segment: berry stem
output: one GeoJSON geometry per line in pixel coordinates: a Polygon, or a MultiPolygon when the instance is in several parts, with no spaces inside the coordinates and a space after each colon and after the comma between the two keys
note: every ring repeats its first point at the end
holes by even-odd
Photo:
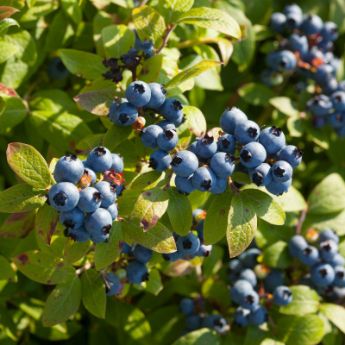
{"type": "Polygon", "coordinates": [[[171,32],[175,29],[176,25],[174,24],[169,24],[166,29],[164,34],[162,38],[162,42],[161,46],[157,49],[156,54],[159,54],[166,46],[168,42],[169,37],[171,32]]]}
{"type": "Polygon", "coordinates": [[[305,220],[307,213],[307,209],[304,209],[301,213],[297,223],[296,226],[296,234],[300,234],[302,229],[303,224],[305,220]]]}

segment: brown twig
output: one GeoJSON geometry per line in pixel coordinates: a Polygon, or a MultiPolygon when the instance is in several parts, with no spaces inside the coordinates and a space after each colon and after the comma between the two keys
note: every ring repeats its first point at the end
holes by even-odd
{"type": "Polygon", "coordinates": [[[174,24],[169,24],[166,29],[164,34],[162,38],[162,42],[161,46],[157,49],[156,54],[159,54],[166,46],[168,42],[169,37],[172,31],[175,29],[176,25],[174,24]]]}
{"type": "Polygon", "coordinates": [[[296,226],[296,234],[300,234],[302,229],[303,224],[305,220],[307,213],[307,209],[304,209],[301,213],[297,223],[296,226]]]}

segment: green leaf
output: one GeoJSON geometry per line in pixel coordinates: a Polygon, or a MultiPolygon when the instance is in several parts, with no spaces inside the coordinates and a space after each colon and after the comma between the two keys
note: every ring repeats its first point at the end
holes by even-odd
{"type": "Polygon", "coordinates": [[[266,265],[270,267],[284,269],[288,267],[291,262],[291,258],[288,251],[287,243],[283,241],[279,241],[275,243],[274,243],[264,250],[263,255],[263,261],[266,265]]]}
{"type": "Polygon", "coordinates": [[[149,279],[146,283],[145,285],[146,285],[145,291],[147,291],[156,296],[163,290],[163,286],[160,274],[158,270],[154,269],[152,269],[151,271],[150,269],[149,279]]]}
{"type": "Polygon", "coordinates": [[[53,182],[53,178],[49,170],[48,166],[46,162],[39,152],[33,147],[29,145],[17,142],[13,142],[8,145],[6,153],[8,163],[12,169],[22,180],[30,185],[35,188],[40,189],[45,189],[50,186],[53,182]]]}
{"type": "Polygon", "coordinates": [[[308,314],[313,314],[318,312],[320,305],[320,298],[316,291],[307,286],[301,285],[298,285],[290,287],[292,293],[293,299],[289,305],[280,307],[279,310],[281,313],[289,315],[298,315],[302,316],[308,314]]]}
{"type": "Polygon", "coordinates": [[[19,238],[24,237],[29,234],[29,233],[34,227],[35,211],[31,211],[27,212],[13,213],[8,215],[0,227],[0,237],[5,238],[19,238]]]}
{"type": "Polygon", "coordinates": [[[254,237],[257,225],[257,218],[254,210],[250,206],[246,204],[240,192],[240,194],[235,195],[232,199],[231,206],[229,216],[229,220],[227,232],[227,239],[230,258],[234,257],[242,253],[250,244],[254,237]]]}
{"type": "Polygon", "coordinates": [[[0,133],[5,134],[9,133],[11,129],[16,126],[24,120],[27,114],[27,110],[22,100],[18,97],[9,97],[4,95],[0,95],[0,100],[2,104],[0,104],[0,133]]]}
{"type": "Polygon", "coordinates": [[[141,6],[133,9],[132,15],[133,19],[133,23],[141,40],[150,40],[154,42],[163,36],[165,29],[165,22],[163,17],[156,11],[152,8],[148,6],[141,6]]]}
{"type": "Polygon", "coordinates": [[[30,211],[38,208],[44,204],[47,200],[45,196],[38,192],[34,191],[32,187],[26,184],[17,184],[5,190],[0,192],[0,212],[9,213],[13,213],[30,211]]]}
{"type": "Polygon", "coordinates": [[[345,31],[345,24],[343,20],[345,13],[345,6],[343,1],[341,0],[331,0],[329,4],[329,20],[330,20],[336,23],[338,28],[339,32],[342,33],[345,31]]]}
{"type": "Polygon", "coordinates": [[[130,244],[140,244],[155,251],[159,253],[172,253],[176,251],[176,246],[174,238],[171,233],[163,224],[159,223],[154,227],[146,232],[141,229],[138,225],[132,222],[122,222],[122,235],[124,240],[130,244]]]}
{"type": "Polygon", "coordinates": [[[275,97],[270,99],[269,103],[279,111],[285,115],[292,117],[296,117],[299,116],[299,111],[294,107],[290,98],[286,97],[275,97]]]}
{"type": "Polygon", "coordinates": [[[73,278],[67,281],[56,286],[49,296],[46,302],[43,312],[42,317],[42,321],[44,325],[48,327],[61,323],[65,321],[71,316],[76,313],[79,307],[81,299],[81,284],[78,276],[74,276],[73,278]]]}
{"type": "Polygon", "coordinates": [[[59,49],[59,55],[63,62],[66,67],[71,73],[86,79],[92,80],[100,78],[106,70],[102,63],[102,57],[88,52],[80,51],[72,49],[59,49]]]}
{"type": "Polygon", "coordinates": [[[70,279],[75,276],[75,269],[70,265],[62,262],[52,254],[48,252],[39,252],[29,251],[16,256],[13,261],[16,265],[19,271],[32,280],[39,283],[53,285],[64,282],[70,279]]]}
{"type": "Polygon", "coordinates": [[[141,227],[146,231],[147,231],[156,225],[159,220],[164,214],[168,208],[169,200],[169,195],[167,191],[158,188],[154,188],[154,189],[146,191],[140,194],[136,202],[135,202],[133,210],[131,214],[131,219],[138,220],[141,227]]]}
{"type": "Polygon", "coordinates": [[[1,256],[0,257],[0,280],[9,280],[14,278],[15,277],[15,273],[10,263],[5,257],[1,256]]]}
{"type": "Polygon", "coordinates": [[[111,126],[105,134],[104,137],[104,146],[105,146],[111,151],[115,150],[118,145],[119,145],[129,137],[132,132],[132,128],[131,127],[127,127],[111,126]]]}
{"type": "Polygon", "coordinates": [[[94,260],[95,260],[95,264],[97,271],[105,268],[111,264],[119,257],[120,253],[120,249],[119,242],[121,235],[121,222],[114,222],[111,229],[110,236],[108,241],[104,243],[98,243],[96,246],[94,260]]]}
{"type": "Polygon", "coordinates": [[[178,23],[184,23],[191,24],[205,28],[214,30],[230,36],[237,39],[241,38],[241,30],[239,25],[230,15],[223,11],[217,9],[205,7],[200,7],[198,8],[193,8],[187,12],[182,14],[179,18],[178,23]]]}
{"type": "Polygon", "coordinates": [[[105,53],[107,58],[120,58],[120,56],[128,52],[130,48],[134,46],[135,37],[134,32],[124,25],[113,25],[103,28],[101,34],[105,53]]]}
{"type": "Polygon", "coordinates": [[[316,315],[294,316],[288,316],[278,317],[276,329],[278,337],[284,344],[289,345],[317,345],[322,339],[325,333],[324,328],[324,323],[320,317],[316,315]]]}
{"type": "Polygon", "coordinates": [[[193,134],[198,137],[205,135],[207,129],[207,125],[206,120],[202,112],[197,107],[191,106],[185,106],[184,105],[183,110],[185,116],[185,120],[178,128],[178,133],[182,133],[186,131],[193,134]]]}
{"type": "Polygon", "coordinates": [[[169,192],[169,202],[167,211],[171,225],[172,225],[172,230],[178,234],[183,236],[187,234],[190,230],[192,225],[192,209],[189,200],[187,196],[180,193],[174,188],[170,188],[168,192],[169,192]]]}
{"type": "Polygon", "coordinates": [[[35,230],[38,237],[46,246],[46,244],[50,245],[52,237],[55,233],[59,218],[57,211],[46,203],[43,207],[41,207],[37,213],[35,221],[35,230]]]}
{"type": "Polygon", "coordinates": [[[209,329],[203,328],[189,333],[181,337],[171,345],[211,345],[209,344],[216,345],[220,345],[220,340],[219,338],[214,331],[213,331],[209,329]]]}
{"type": "Polygon", "coordinates": [[[171,89],[178,86],[182,83],[188,80],[196,77],[211,68],[221,65],[221,62],[212,60],[204,60],[202,61],[197,63],[191,67],[187,68],[179,73],[180,74],[175,75],[166,85],[167,90],[171,89]]]}
{"type": "Polygon", "coordinates": [[[326,316],[328,320],[329,320],[343,333],[345,333],[345,308],[341,305],[332,304],[328,303],[322,303],[320,307],[321,312],[326,316]]]}
{"type": "Polygon", "coordinates": [[[82,296],[82,300],[83,304],[88,311],[95,316],[99,318],[105,318],[106,308],[106,296],[105,287],[101,275],[97,271],[93,269],[89,269],[84,272],[81,277],[82,296]]]}
{"type": "Polygon", "coordinates": [[[225,192],[225,193],[218,195],[211,196],[209,202],[209,206],[207,209],[207,213],[206,218],[204,224],[204,238],[206,244],[212,244],[216,243],[222,239],[225,235],[227,231],[228,227],[229,217],[229,213],[231,205],[232,196],[229,192],[225,192]]]}
{"type": "Polygon", "coordinates": [[[269,88],[266,86],[262,84],[254,83],[250,83],[243,85],[238,91],[239,94],[247,103],[255,105],[259,105],[263,106],[267,104],[270,99],[274,96],[274,92],[269,88]]]}
{"type": "Polygon", "coordinates": [[[285,213],[277,201],[276,201],[268,194],[260,190],[256,189],[246,189],[241,192],[242,197],[245,201],[245,203],[253,209],[258,217],[273,225],[283,225],[285,222],[285,213]]]}
{"type": "Polygon", "coordinates": [[[186,12],[191,9],[194,3],[194,0],[160,0],[159,5],[160,3],[160,11],[164,16],[165,19],[167,23],[174,23],[182,13],[186,12]]]}
{"type": "Polygon", "coordinates": [[[275,198],[281,206],[282,208],[285,212],[295,212],[304,210],[307,206],[307,204],[302,194],[296,189],[292,186],[291,186],[288,191],[288,192],[280,196],[275,198]]]}
{"type": "Polygon", "coordinates": [[[339,174],[334,173],[329,175],[320,182],[313,190],[309,196],[308,201],[308,209],[310,213],[320,214],[324,214],[337,212],[343,210],[345,207],[345,184],[343,180],[339,174]]]}
{"type": "Polygon", "coordinates": [[[19,27],[19,25],[17,21],[15,19],[11,18],[5,18],[0,20],[0,35],[2,35],[6,33],[8,28],[12,26],[16,26],[19,27]]]}
{"type": "Polygon", "coordinates": [[[152,82],[156,82],[159,78],[162,70],[163,68],[163,56],[164,55],[160,54],[159,55],[155,55],[143,61],[142,66],[138,73],[139,79],[148,83],[152,82]]]}

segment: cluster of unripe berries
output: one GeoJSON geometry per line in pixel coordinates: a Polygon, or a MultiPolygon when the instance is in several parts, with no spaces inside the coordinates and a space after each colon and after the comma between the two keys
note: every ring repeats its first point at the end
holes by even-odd
{"type": "Polygon", "coordinates": [[[274,127],[268,127],[261,130],[257,123],[250,121],[240,109],[234,107],[225,111],[220,118],[220,125],[224,133],[217,138],[208,134],[204,137],[196,140],[190,146],[188,150],[178,152],[170,163],[175,174],[175,185],[180,192],[187,194],[194,190],[207,191],[216,194],[224,193],[228,185],[228,178],[234,173],[236,166],[239,170],[248,172],[253,182],[259,186],[265,186],[268,191],[274,194],[279,195],[287,191],[292,182],[293,169],[301,163],[302,153],[296,146],[286,145],[285,136],[281,129],[274,127]],[[236,152],[240,157],[236,160],[236,152]],[[241,163],[236,165],[237,161],[241,163]]]}
{"type": "Polygon", "coordinates": [[[123,73],[125,69],[132,71],[132,73],[135,73],[136,69],[140,63],[143,59],[147,59],[153,56],[155,52],[153,42],[149,40],[141,41],[136,32],[135,33],[135,43],[134,48],[131,48],[128,52],[124,54],[119,58],[111,58],[103,60],[103,64],[108,70],[102,75],[106,79],[111,80],[116,83],[119,83],[123,78],[123,73]]]}
{"type": "Polygon", "coordinates": [[[304,15],[298,5],[290,5],[284,8],[283,13],[274,13],[271,18],[271,27],[284,37],[279,42],[280,46],[279,50],[271,53],[267,57],[267,66],[270,68],[263,73],[263,80],[269,84],[280,84],[283,80],[283,75],[280,73],[294,73],[301,78],[303,78],[299,85],[307,86],[307,79],[315,81],[315,90],[314,95],[307,103],[307,109],[311,113],[314,126],[318,128],[328,125],[335,129],[339,136],[345,136],[345,81],[338,82],[336,78],[336,74],[340,64],[340,60],[333,55],[334,42],[338,37],[337,25],[332,22],[323,22],[321,18],[316,15],[304,15]]]}
{"type": "Polygon", "coordinates": [[[299,260],[304,266],[308,267],[308,272],[303,278],[303,282],[312,286],[323,296],[332,299],[337,299],[345,297],[345,261],[341,254],[338,251],[339,237],[330,229],[324,229],[318,236],[317,246],[312,245],[307,242],[305,238],[300,235],[295,235],[289,242],[289,251],[291,255],[299,260]]]}
{"type": "Polygon", "coordinates": [[[77,241],[82,242],[86,241],[90,239],[96,243],[103,242],[108,239],[112,224],[118,215],[118,211],[116,201],[123,188],[123,179],[122,174],[124,167],[123,159],[117,154],[112,153],[105,147],[100,146],[93,149],[84,161],[81,160],[74,155],[67,155],[60,158],[56,163],[54,170],[54,178],[57,183],[52,186],[48,193],[48,203],[59,212],[59,216],[60,222],[66,227],[65,234],[77,241]]]}
{"type": "MultiPolygon", "coordinates": [[[[264,275],[263,284],[259,284],[255,270],[261,270],[256,267],[257,263],[257,258],[261,255],[261,251],[256,248],[252,248],[242,254],[236,259],[231,260],[229,264],[230,274],[230,279],[233,284],[231,288],[231,299],[238,306],[234,314],[234,322],[240,326],[244,327],[250,325],[259,326],[267,321],[267,310],[263,304],[260,304],[260,298],[268,304],[274,303],[279,306],[287,305],[292,302],[292,292],[287,286],[283,285],[285,279],[281,271],[273,270],[268,274],[264,275]]],[[[262,268],[261,272],[267,270],[267,268],[262,268]]]]}

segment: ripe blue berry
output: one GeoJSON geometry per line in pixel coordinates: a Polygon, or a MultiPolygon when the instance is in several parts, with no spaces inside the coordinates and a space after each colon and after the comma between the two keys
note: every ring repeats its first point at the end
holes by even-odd
{"type": "Polygon", "coordinates": [[[260,134],[259,141],[265,148],[268,154],[273,155],[277,153],[279,151],[286,145],[285,136],[281,129],[274,126],[272,127],[268,127],[263,129],[260,134]]]}
{"type": "Polygon", "coordinates": [[[261,255],[261,251],[257,248],[251,248],[247,250],[240,255],[239,258],[242,264],[245,268],[254,268],[254,267],[257,263],[257,257],[261,255]]]}
{"type": "Polygon", "coordinates": [[[232,175],[233,172],[235,168],[234,158],[230,154],[223,152],[216,152],[212,157],[210,161],[210,166],[214,173],[220,178],[225,178],[232,175]]]}
{"type": "Polygon", "coordinates": [[[247,269],[242,270],[239,275],[239,279],[245,280],[249,282],[252,286],[253,288],[257,285],[257,281],[255,272],[251,269],[247,268],[247,269]]]}
{"type": "Polygon", "coordinates": [[[235,107],[230,108],[232,109],[226,109],[221,116],[220,121],[220,125],[224,132],[228,133],[229,134],[234,134],[235,130],[236,127],[240,124],[244,122],[248,121],[248,119],[246,115],[239,109],[235,107]]]}
{"type": "Polygon", "coordinates": [[[298,259],[304,264],[308,266],[313,266],[319,262],[320,260],[319,253],[318,249],[312,246],[306,246],[302,251],[298,253],[298,259]]]}
{"type": "Polygon", "coordinates": [[[200,328],[201,326],[201,317],[198,315],[191,315],[186,318],[186,326],[188,330],[192,331],[200,328]]]}
{"type": "Polygon", "coordinates": [[[193,300],[189,298],[183,298],[180,303],[180,309],[182,313],[186,315],[190,315],[194,313],[195,305],[193,300]]]}
{"type": "Polygon", "coordinates": [[[159,113],[167,120],[173,122],[173,123],[181,121],[181,118],[183,118],[183,107],[182,103],[178,100],[173,98],[167,98],[159,109],[159,113]]]}
{"type": "Polygon", "coordinates": [[[174,157],[171,162],[172,168],[176,175],[183,177],[189,177],[195,172],[199,165],[199,162],[197,156],[192,152],[185,150],[183,151],[179,151],[174,157]]]}
{"type": "Polygon", "coordinates": [[[268,66],[272,69],[276,71],[282,72],[291,71],[295,69],[296,65],[296,58],[294,54],[291,51],[287,50],[284,50],[280,51],[276,51],[271,53],[267,55],[266,62],[268,66]]]}
{"type": "Polygon", "coordinates": [[[86,231],[84,227],[81,227],[76,229],[68,228],[66,232],[66,235],[74,240],[74,241],[79,242],[86,242],[90,240],[90,236],[88,232],[86,231]]]}
{"type": "Polygon", "coordinates": [[[158,147],[162,150],[169,151],[175,148],[177,144],[178,140],[178,136],[175,129],[167,129],[158,135],[157,141],[158,147]]]}
{"type": "Polygon", "coordinates": [[[217,144],[213,136],[207,135],[204,136],[204,137],[197,141],[196,148],[196,154],[199,158],[204,159],[208,159],[212,157],[217,151],[217,144]]]}
{"type": "Polygon", "coordinates": [[[133,255],[137,261],[142,263],[145,264],[151,259],[152,255],[152,250],[148,248],[144,247],[140,245],[136,245],[132,251],[133,255]]]}
{"type": "Polygon", "coordinates": [[[270,165],[266,163],[262,163],[255,168],[250,170],[249,173],[252,182],[256,184],[258,186],[267,186],[272,180],[271,167],[270,165]]]}
{"type": "Polygon", "coordinates": [[[76,208],[75,208],[70,211],[65,212],[61,212],[59,218],[60,221],[66,228],[75,229],[82,227],[84,220],[84,214],[80,209],[76,208]]]}
{"type": "Polygon", "coordinates": [[[128,265],[126,269],[127,274],[127,278],[129,282],[135,284],[139,284],[143,282],[144,281],[148,280],[149,275],[147,269],[145,265],[137,261],[133,261],[128,264],[128,265]]]}
{"type": "Polygon", "coordinates": [[[151,90],[148,84],[142,81],[135,81],[131,83],[127,86],[126,93],[126,97],[128,101],[136,107],[141,107],[146,106],[149,102],[151,98],[151,90]]]}
{"type": "Polygon", "coordinates": [[[198,237],[196,236],[191,232],[188,235],[184,236],[180,236],[176,241],[176,243],[177,251],[181,252],[183,256],[191,256],[195,255],[198,251],[200,247],[200,241],[198,237]]]}
{"type": "Polygon", "coordinates": [[[288,247],[290,254],[295,257],[298,257],[299,255],[308,245],[306,241],[303,237],[299,235],[295,235],[289,240],[288,247]]]}
{"type": "Polygon", "coordinates": [[[287,162],[294,168],[295,168],[301,163],[302,159],[302,151],[300,150],[295,146],[291,145],[286,145],[283,149],[279,151],[277,156],[279,160],[282,160],[287,162]]]}
{"type": "Polygon", "coordinates": [[[141,135],[141,140],[144,145],[144,146],[148,147],[153,148],[153,149],[157,147],[157,141],[158,137],[162,132],[163,134],[163,130],[160,126],[156,125],[149,125],[142,130],[141,135]]]}
{"type": "Polygon", "coordinates": [[[326,42],[327,41],[335,41],[338,37],[338,30],[337,25],[333,22],[324,22],[323,26],[321,30],[320,34],[326,42]]]}
{"type": "Polygon", "coordinates": [[[283,160],[279,160],[272,165],[271,169],[273,180],[276,182],[287,182],[285,181],[292,179],[293,169],[289,163],[283,160]]]}
{"type": "Polygon", "coordinates": [[[219,137],[217,144],[218,144],[218,151],[230,153],[234,153],[235,149],[235,144],[236,144],[234,136],[230,134],[223,134],[223,135],[219,137]]]}
{"type": "Polygon", "coordinates": [[[74,155],[67,155],[60,158],[56,164],[54,171],[54,177],[57,182],[70,182],[75,184],[78,183],[84,172],[84,167],[82,162],[74,155]]]}
{"type": "Polygon", "coordinates": [[[111,205],[107,208],[107,210],[110,214],[112,218],[113,221],[116,220],[116,219],[118,215],[118,211],[117,206],[115,203],[111,205]]]}
{"type": "Polygon", "coordinates": [[[341,266],[336,266],[334,270],[335,270],[335,274],[334,285],[338,287],[345,287],[345,268],[341,266]]]}
{"type": "Polygon", "coordinates": [[[239,303],[243,308],[248,309],[251,311],[255,310],[257,307],[259,303],[259,296],[256,291],[252,290],[252,291],[242,294],[240,298],[239,303]]]}
{"type": "Polygon", "coordinates": [[[88,213],[93,212],[101,206],[102,199],[102,195],[101,194],[98,190],[93,187],[88,187],[80,191],[80,196],[78,204],[78,208],[84,212],[88,213]]]}
{"type": "Polygon", "coordinates": [[[238,124],[235,129],[235,136],[236,140],[242,144],[245,144],[256,141],[259,137],[260,133],[260,129],[258,125],[253,121],[248,120],[248,121],[238,124]]]}
{"type": "Polygon", "coordinates": [[[331,101],[335,110],[339,112],[341,112],[345,110],[345,92],[343,91],[338,91],[334,93],[333,93],[331,97],[331,101]]]}
{"type": "Polygon", "coordinates": [[[319,237],[318,239],[320,243],[321,243],[328,240],[332,240],[336,243],[338,244],[339,243],[339,239],[338,235],[331,229],[327,228],[325,229],[321,229],[323,230],[319,233],[319,237]]]}
{"type": "Polygon", "coordinates": [[[271,293],[279,286],[284,284],[284,277],[283,272],[282,272],[278,270],[273,270],[265,277],[264,282],[264,284],[265,290],[271,293]]]}
{"type": "Polygon", "coordinates": [[[128,102],[123,102],[120,104],[115,103],[117,102],[113,102],[110,108],[109,118],[113,123],[118,125],[121,126],[129,126],[133,124],[137,119],[138,117],[138,113],[137,108],[128,102]]]}
{"type": "Polygon", "coordinates": [[[109,182],[105,181],[101,181],[96,184],[95,183],[95,188],[100,192],[101,196],[101,207],[106,208],[107,208],[116,201],[116,193],[115,189],[109,182]]]}
{"type": "Polygon", "coordinates": [[[116,173],[122,173],[124,169],[124,164],[123,159],[120,155],[113,153],[112,154],[112,164],[110,169],[114,171],[116,173]]]}
{"type": "Polygon", "coordinates": [[[195,171],[192,177],[192,185],[197,189],[201,191],[210,191],[215,183],[217,179],[215,175],[212,171],[212,170],[204,166],[202,166],[195,171]]]}
{"type": "Polygon", "coordinates": [[[309,35],[313,35],[318,33],[322,30],[323,26],[323,22],[321,18],[319,16],[315,15],[310,15],[305,16],[302,23],[301,24],[300,28],[304,34],[309,35]]]}
{"type": "Polygon", "coordinates": [[[290,179],[284,182],[278,182],[273,180],[266,186],[265,186],[268,191],[273,194],[278,196],[283,194],[283,193],[287,192],[290,187],[292,183],[292,179],[290,179]]]}
{"type": "Polygon", "coordinates": [[[318,287],[325,287],[333,283],[335,277],[335,273],[333,267],[328,264],[321,264],[314,267],[311,272],[311,279],[314,284],[318,287]]]}
{"type": "Polygon", "coordinates": [[[91,182],[87,184],[87,186],[92,184],[96,183],[97,178],[96,173],[91,169],[86,167],[85,166],[84,171],[82,178],[85,177],[86,179],[87,180],[91,182]]]}
{"type": "Polygon", "coordinates": [[[244,327],[248,326],[249,322],[249,319],[250,311],[241,307],[238,307],[235,312],[234,315],[234,319],[235,323],[242,327],[244,327]]]}
{"type": "Polygon", "coordinates": [[[267,156],[265,148],[259,143],[257,142],[251,142],[243,146],[240,152],[240,160],[243,166],[247,167],[248,168],[255,168],[261,164],[265,161],[267,156]]]}
{"type": "Polygon", "coordinates": [[[175,178],[175,185],[178,191],[183,194],[189,194],[196,189],[194,187],[192,184],[191,177],[184,177],[176,175],[175,178]]]}
{"type": "Polygon", "coordinates": [[[69,182],[61,182],[52,186],[49,191],[48,196],[49,202],[52,207],[61,212],[71,211],[73,209],[77,206],[79,199],[79,192],[76,186],[69,182]]]}
{"type": "Polygon", "coordinates": [[[168,169],[172,161],[171,156],[165,151],[161,150],[157,150],[152,153],[150,157],[149,166],[155,170],[160,171],[160,172],[165,170],[168,169]]]}
{"type": "Polygon", "coordinates": [[[228,182],[227,178],[220,178],[216,177],[216,180],[211,187],[211,188],[210,192],[214,194],[221,194],[225,192],[227,188],[228,184],[228,182]]]}
{"type": "Polygon", "coordinates": [[[252,325],[258,326],[266,322],[268,317],[267,312],[267,310],[263,307],[259,305],[252,310],[249,316],[249,323],[252,325]]]}
{"type": "Polygon", "coordinates": [[[337,253],[338,251],[338,247],[337,243],[332,240],[326,240],[328,241],[321,242],[320,245],[320,255],[323,260],[327,262],[332,260],[337,253]]]}
{"type": "Polygon", "coordinates": [[[252,285],[247,281],[245,280],[239,280],[235,282],[231,289],[231,297],[232,299],[235,303],[240,304],[241,301],[244,296],[249,293],[253,291],[252,285]]]}
{"type": "Polygon", "coordinates": [[[94,148],[89,154],[87,158],[87,163],[88,167],[89,167],[96,172],[104,172],[110,169],[113,161],[111,152],[106,148],[101,146],[94,148]]]}
{"type": "Polygon", "coordinates": [[[299,14],[302,15],[303,13],[301,7],[296,4],[290,4],[286,6],[285,5],[283,12],[286,15],[293,13],[299,14]]]}
{"type": "Polygon", "coordinates": [[[118,276],[111,272],[105,276],[106,290],[107,296],[114,296],[120,294],[123,287],[123,286],[118,276]]]}
{"type": "Polygon", "coordinates": [[[151,109],[158,110],[162,105],[165,101],[166,97],[166,93],[167,93],[165,89],[161,84],[157,83],[149,83],[149,87],[151,91],[151,96],[150,100],[148,104],[146,104],[146,107],[151,109]]]}
{"type": "Polygon", "coordinates": [[[157,123],[157,125],[158,125],[164,130],[176,130],[176,128],[175,124],[167,120],[163,120],[157,123]]]}
{"type": "Polygon", "coordinates": [[[93,233],[99,234],[99,233],[105,236],[105,237],[109,236],[109,232],[113,223],[112,218],[110,214],[107,210],[102,208],[97,208],[96,211],[90,214],[86,217],[85,224],[86,230],[90,233],[91,237],[93,233]]]}

